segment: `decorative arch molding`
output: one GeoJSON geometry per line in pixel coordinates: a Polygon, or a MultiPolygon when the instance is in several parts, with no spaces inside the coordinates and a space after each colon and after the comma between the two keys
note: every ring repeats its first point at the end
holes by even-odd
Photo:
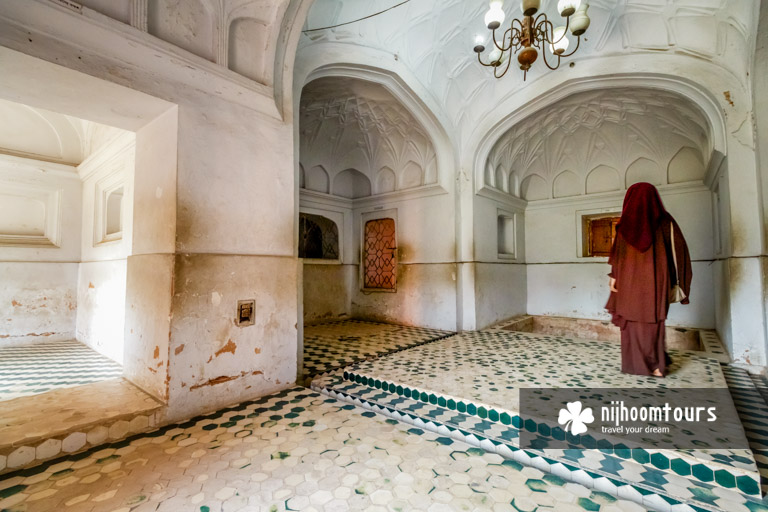
{"type": "MultiPolygon", "coordinates": [[[[540,111],[576,93],[601,89],[635,88],[656,89],[672,92],[690,101],[701,110],[709,126],[709,146],[714,153],[722,155],[727,154],[727,124],[722,110],[710,92],[702,86],[690,80],[675,76],[646,73],[627,74],[577,78],[557,85],[515,109],[484,132],[480,129],[481,136],[475,135],[469,145],[470,148],[474,147],[472,167],[474,171],[475,192],[484,187],[484,172],[488,158],[495,144],[504,134],[518,123],[534,115],[540,111]]],[[[505,110],[499,106],[498,111],[505,110]]]]}
{"type": "Polygon", "coordinates": [[[297,133],[299,104],[303,87],[311,81],[326,77],[346,77],[375,83],[382,86],[410,112],[426,131],[436,151],[437,182],[444,190],[451,190],[453,186],[454,169],[456,168],[456,146],[447,129],[446,118],[430,97],[430,93],[421,86],[408,69],[402,66],[395,70],[369,66],[369,62],[388,62],[392,60],[391,55],[371,48],[357,48],[351,53],[348,45],[333,43],[316,44],[304,49],[299,49],[294,77],[293,100],[295,131],[297,133]]]}

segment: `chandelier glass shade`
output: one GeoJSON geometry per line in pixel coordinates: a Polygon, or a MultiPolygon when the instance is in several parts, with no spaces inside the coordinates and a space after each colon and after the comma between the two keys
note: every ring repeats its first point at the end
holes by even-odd
{"type": "Polygon", "coordinates": [[[517,53],[517,59],[526,79],[528,69],[537,59],[540,51],[547,67],[553,70],[558,68],[562,58],[572,56],[579,48],[581,36],[589,27],[590,21],[587,11],[589,6],[586,0],[559,0],[557,4],[558,12],[565,20],[565,25],[556,27],[548,18],[545,12],[537,14],[542,0],[521,0],[523,20],[514,18],[499,39],[497,32],[504,22],[506,17],[503,7],[503,0],[491,0],[489,9],[484,18],[485,24],[491,31],[491,50],[488,55],[488,61],[484,63],[482,55],[486,48],[484,35],[476,36],[474,50],[477,54],[479,62],[484,66],[493,68],[494,76],[499,79],[506,74],[512,62],[511,55],[517,53]],[[571,52],[567,53],[570,43],[568,36],[569,30],[571,35],[576,37],[576,44],[571,52]],[[555,59],[552,64],[548,61],[546,47],[555,59]]]}

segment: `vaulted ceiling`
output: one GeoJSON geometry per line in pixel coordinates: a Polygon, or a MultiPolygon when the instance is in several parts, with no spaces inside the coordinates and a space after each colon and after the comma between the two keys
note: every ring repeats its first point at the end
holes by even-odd
{"type": "Polygon", "coordinates": [[[336,178],[352,168],[369,180],[373,194],[390,192],[434,183],[437,179],[435,148],[425,130],[403,104],[381,85],[357,79],[330,77],[313,80],[303,90],[300,106],[300,161],[305,172],[305,188],[327,193],[335,193],[334,189],[345,187],[341,182],[335,187],[336,178]]]}
{"type": "Polygon", "coordinates": [[[0,117],[3,121],[0,125],[0,153],[20,157],[75,166],[80,164],[104,142],[122,132],[122,130],[74,117],[18,103],[0,99],[0,117]]]}
{"type": "Polygon", "coordinates": [[[702,180],[712,151],[708,123],[699,109],[689,101],[671,93],[647,89],[626,88],[622,89],[589,91],[576,94],[549,106],[518,123],[501,137],[492,149],[486,168],[485,185],[531,200],[544,199],[621,190],[638,181],[647,181],[660,185],[702,180]]]}
{"type": "MultiPolygon", "coordinates": [[[[488,34],[482,18],[488,7],[488,0],[451,0],[431,1],[416,0],[371,19],[332,29],[305,33],[299,49],[328,42],[368,47],[386,52],[408,67],[449,118],[451,126],[461,137],[498,104],[502,98],[523,88],[532,87],[549,71],[541,62],[535,63],[524,83],[521,71],[513,68],[501,81],[494,79],[488,69],[481,66],[472,50],[475,34],[488,34]]],[[[712,62],[746,83],[751,64],[756,26],[756,2],[749,0],[591,0],[589,11],[592,23],[577,54],[568,60],[578,66],[589,66],[593,57],[647,53],[673,55],[712,62]]],[[[315,0],[305,28],[321,27],[356,19],[396,4],[397,0],[315,0]]],[[[508,19],[521,16],[519,1],[507,0],[504,5],[508,19]]],[[[551,18],[560,19],[554,10],[555,1],[542,2],[551,18]]]]}

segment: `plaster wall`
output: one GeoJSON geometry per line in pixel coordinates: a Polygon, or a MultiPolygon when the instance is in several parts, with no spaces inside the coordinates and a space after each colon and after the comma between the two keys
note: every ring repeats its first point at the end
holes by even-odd
{"type": "Polygon", "coordinates": [[[80,256],[80,225],[81,197],[80,182],[74,167],[25,158],[19,158],[0,155],[0,200],[9,211],[3,213],[0,247],[0,284],[0,345],[68,339],[74,338],[77,297],[77,275],[80,256]]]}
{"type": "Polygon", "coordinates": [[[358,281],[358,265],[326,264],[320,264],[304,263],[303,270],[304,323],[308,324],[332,320],[338,320],[351,317],[352,308],[352,297],[358,281]]]}
{"type": "Polygon", "coordinates": [[[40,342],[66,340],[75,338],[75,329],[77,297],[78,264],[63,262],[22,262],[2,261],[0,265],[0,341],[0,347],[40,342]]]}
{"type": "MultiPolygon", "coordinates": [[[[92,154],[78,169],[83,178],[82,237],[82,260],[78,276],[77,339],[102,354],[122,364],[124,360],[124,340],[127,257],[131,252],[133,229],[133,187],[135,156],[135,134],[127,133],[109,141],[92,154]],[[121,228],[119,234],[105,235],[108,210],[108,197],[111,190],[122,190],[122,199],[120,208],[121,228]]],[[[109,214],[115,216],[114,208],[109,214]]]]}
{"type": "MultiPolygon", "coordinates": [[[[585,214],[615,212],[620,215],[623,193],[603,197],[562,203],[552,202],[545,206],[528,207],[525,217],[526,256],[528,266],[528,314],[601,319],[609,319],[604,307],[608,296],[607,275],[610,271],[606,258],[581,258],[580,217],[585,214]]],[[[667,186],[660,189],[665,206],[677,221],[686,238],[693,263],[693,275],[690,305],[672,304],[668,323],[672,325],[710,328],[715,328],[715,307],[712,263],[714,259],[712,203],[711,192],[702,186],[676,188],[667,186]]]]}
{"type": "Polygon", "coordinates": [[[526,264],[512,263],[487,263],[477,262],[475,266],[475,296],[477,328],[482,329],[505,319],[527,313],[528,294],[527,285],[528,273],[526,264]]]}
{"type": "Polygon", "coordinates": [[[475,328],[482,329],[501,320],[525,313],[527,309],[527,281],[525,249],[525,204],[512,198],[505,194],[485,191],[482,195],[477,195],[474,202],[473,231],[475,247],[474,279],[475,309],[475,328]],[[509,223],[500,228],[500,218],[509,223]]]}
{"type": "MultiPolygon", "coordinates": [[[[168,26],[158,32],[166,41],[128,26],[84,8],[79,14],[48,2],[5,2],[0,18],[0,44],[62,65],[61,79],[38,80],[26,90],[13,83],[8,89],[14,94],[35,96],[31,103],[61,102],[72,108],[82,105],[85,89],[98,99],[112,98],[111,110],[101,110],[93,105],[85,107],[97,121],[137,132],[137,204],[142,203],[141,212],[135,212],[134,227],[143,226],[134,238],[146,241],[127,262],[125,376],[169,404],[167,419],[179,419],[290,386],[296,375],[297,316],[294,217],[293,135],[291,122],[284,122],[271,88],[228,71],[219,59],[221,48],[216,46],[216,65],[169,43],[168,26]],[[233,333],[237,301],[252,298],[257,300],[255,325],[233,333]],[[74,86],[69,81],[73,69],[112,84],[74,86]],[[252,356],[246,359],[238,349],[237,357],[211,357],[231,340],[252,356]],[[142,142],[142,131],[150,129],[158,121],[161,136],[142,142]],[[46,91],[46,83],[70,84],[66,92],[46,91]],[[220,306],[213,308],[205,302],[215,291],[221,295],[220,306]],[[121,91],[114,84],[129,86],[132,91],[121,91]],[[120,122],[107,122],[109,117],[121,117],[120,122]]],[[[276,3],[269,11],[271,40],[276,39],[285,5],[276,3]]],[[[271,82],[272,63],[268,59],[265,72],[264,82],[271,82]]],[[[24,73],[36,73],[43,65],[25,66],[24,73]]],[[[198,51],[196,44],[183,44],[189,49],[198,51]]],[[[290,105],[285,118],[291,119],[290,105]]]]}

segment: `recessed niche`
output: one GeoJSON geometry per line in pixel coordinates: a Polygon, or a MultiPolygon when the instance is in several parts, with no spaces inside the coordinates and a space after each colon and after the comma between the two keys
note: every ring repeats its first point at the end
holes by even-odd
{"type": "Polygon", "coordinates": [[[505,213],[499,213],[497,219],[497,233],[498,255],[500,258],[513,259],[516,257],[516,247],[515,218],[515,214],[505,213]]]}
{"type": "Polygon", "coordinates": [[[32,184],[17,184],[3,181],[0,185],[0,246],[26,246],[59,247],[60,230],[59,207],[62,191],[42,188],[32,184]]]}
{"type": "Polygon", "coordinates": [[[310,214],[301,212],[299,216],[299,243],[298,252],[300,258],[310,259],[339,260],[339,235],[338,228],[335,222],[323,216],[310,214]]]}
{"type": "Polygon", "coordinates": [[[121,240],[123,236],[125,195],[126,193],[125,186],[121,180],[119,174],[113,174],[96,184],[94,210],[94,245],[121,240]]]}
{"type": "Polygon", "coordinates": [[[108,194],[106,204],[106,236],[113,236],[122,232],[122,208],[124,192],[123,186],[113,191],[108,194]]]}
{"type": "Polygon", "coordinates": [[[582,216],[582,253],[583,257],[608,257],[616,234],[616,227],[620,219],[620,214],[611,212],[592,215],[586,215],[582,216]]]}

